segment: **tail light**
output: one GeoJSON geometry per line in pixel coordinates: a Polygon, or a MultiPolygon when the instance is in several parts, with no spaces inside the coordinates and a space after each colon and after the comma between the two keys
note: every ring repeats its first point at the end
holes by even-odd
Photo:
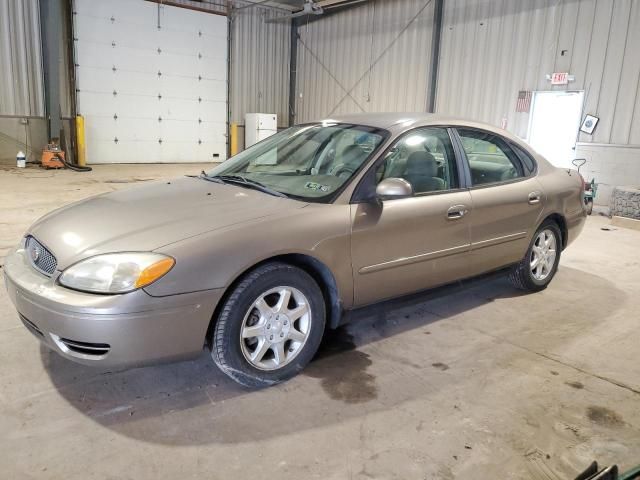
{"type": "Polygon", "coordinates": [[[583,191],[588,192],[586,191],[591,191],[592,185],[591,183],[586,181],[580,172],[577,172],[580,177],[582,185],[583,185],[583,191]]]}

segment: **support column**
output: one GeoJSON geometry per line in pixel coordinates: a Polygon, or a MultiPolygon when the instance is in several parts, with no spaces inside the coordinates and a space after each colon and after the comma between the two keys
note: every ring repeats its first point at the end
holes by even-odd
{"type": "Polygon", "coordinates": [[[40,0],[40,16],[45,92],[45,98],[46,114],[48,122],[48,138],[59,138],[62,126],[60,100],[60,74],[59,70],[62,56],[61,47],[63,35],[62,4],[61,0],[40,0]]]}
{"type": "Polygon", "coordinates": [[[289,111],[289,126],[293,126],[296,122],[296,93],[297,71],[297,56],[298,34],[298,23],[296,18],[291,19],[290,46],[290,67],[289,90],[289,103],[288,107],[289,111]]]}
{"type": "Polygon", "coordinates": [[[434,0],[434,15],[432,37],[431,61],[430,76],[427,105],[427,112],[434,113],[435,111],[437,87],[439,62],[440,58],[440,49],[442,30],[442,24],[444,4],[444,0],[434,0]]]}

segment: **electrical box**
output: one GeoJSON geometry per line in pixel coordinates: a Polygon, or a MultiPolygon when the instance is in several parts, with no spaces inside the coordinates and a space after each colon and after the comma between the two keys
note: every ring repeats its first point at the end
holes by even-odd
{"type": "Polygon", "coordinates": [[[247,113],[245,116],[245,148],[249,147],[276,133],[277,133],[277,114],[255,113],[247,113]]]}

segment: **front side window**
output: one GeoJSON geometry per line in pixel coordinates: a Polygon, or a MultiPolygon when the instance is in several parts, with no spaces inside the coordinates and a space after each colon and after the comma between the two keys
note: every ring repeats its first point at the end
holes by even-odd
{"type": "Polygon", "coordinates": [[[390,150],[383,161],[376,170],[376,178],[378,183],[387,178],[403,178],[411,184],[416,195],[459,188],[459,181],[454,152],[447,130],[442,128],[421,128],[413,130],[401,137],[398,141],[390,150]]]}
{"type": "Polygon", "coordinates": [[[522,165],[517,155],[502,138],[496,135],[483,131],[467,129],[457,129],[464,149],[471,173],[472,182],[474,186],[508,181],[525,176],[522,165]]]}
{"type": "Polygon", "coordinates": [[[388,135],[388,131],[372,127],[346,124],[313,124],[293,127],[280,132],[249,148],[210,171],[207,175],[211,177],[232,176],[259,183],[270,189],[295,198],[320,201],[324,198],[330,198],[353,177],[355,173],[370,157],[388,135]]]}

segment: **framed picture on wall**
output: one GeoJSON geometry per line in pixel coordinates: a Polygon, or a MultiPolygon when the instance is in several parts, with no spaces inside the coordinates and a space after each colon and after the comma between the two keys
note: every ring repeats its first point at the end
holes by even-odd
{"type": "Polygon", "coordinates": [[[600,118],[587,114],[579,130],[590,135],[594,133],[593,132],[600,118]]]}

